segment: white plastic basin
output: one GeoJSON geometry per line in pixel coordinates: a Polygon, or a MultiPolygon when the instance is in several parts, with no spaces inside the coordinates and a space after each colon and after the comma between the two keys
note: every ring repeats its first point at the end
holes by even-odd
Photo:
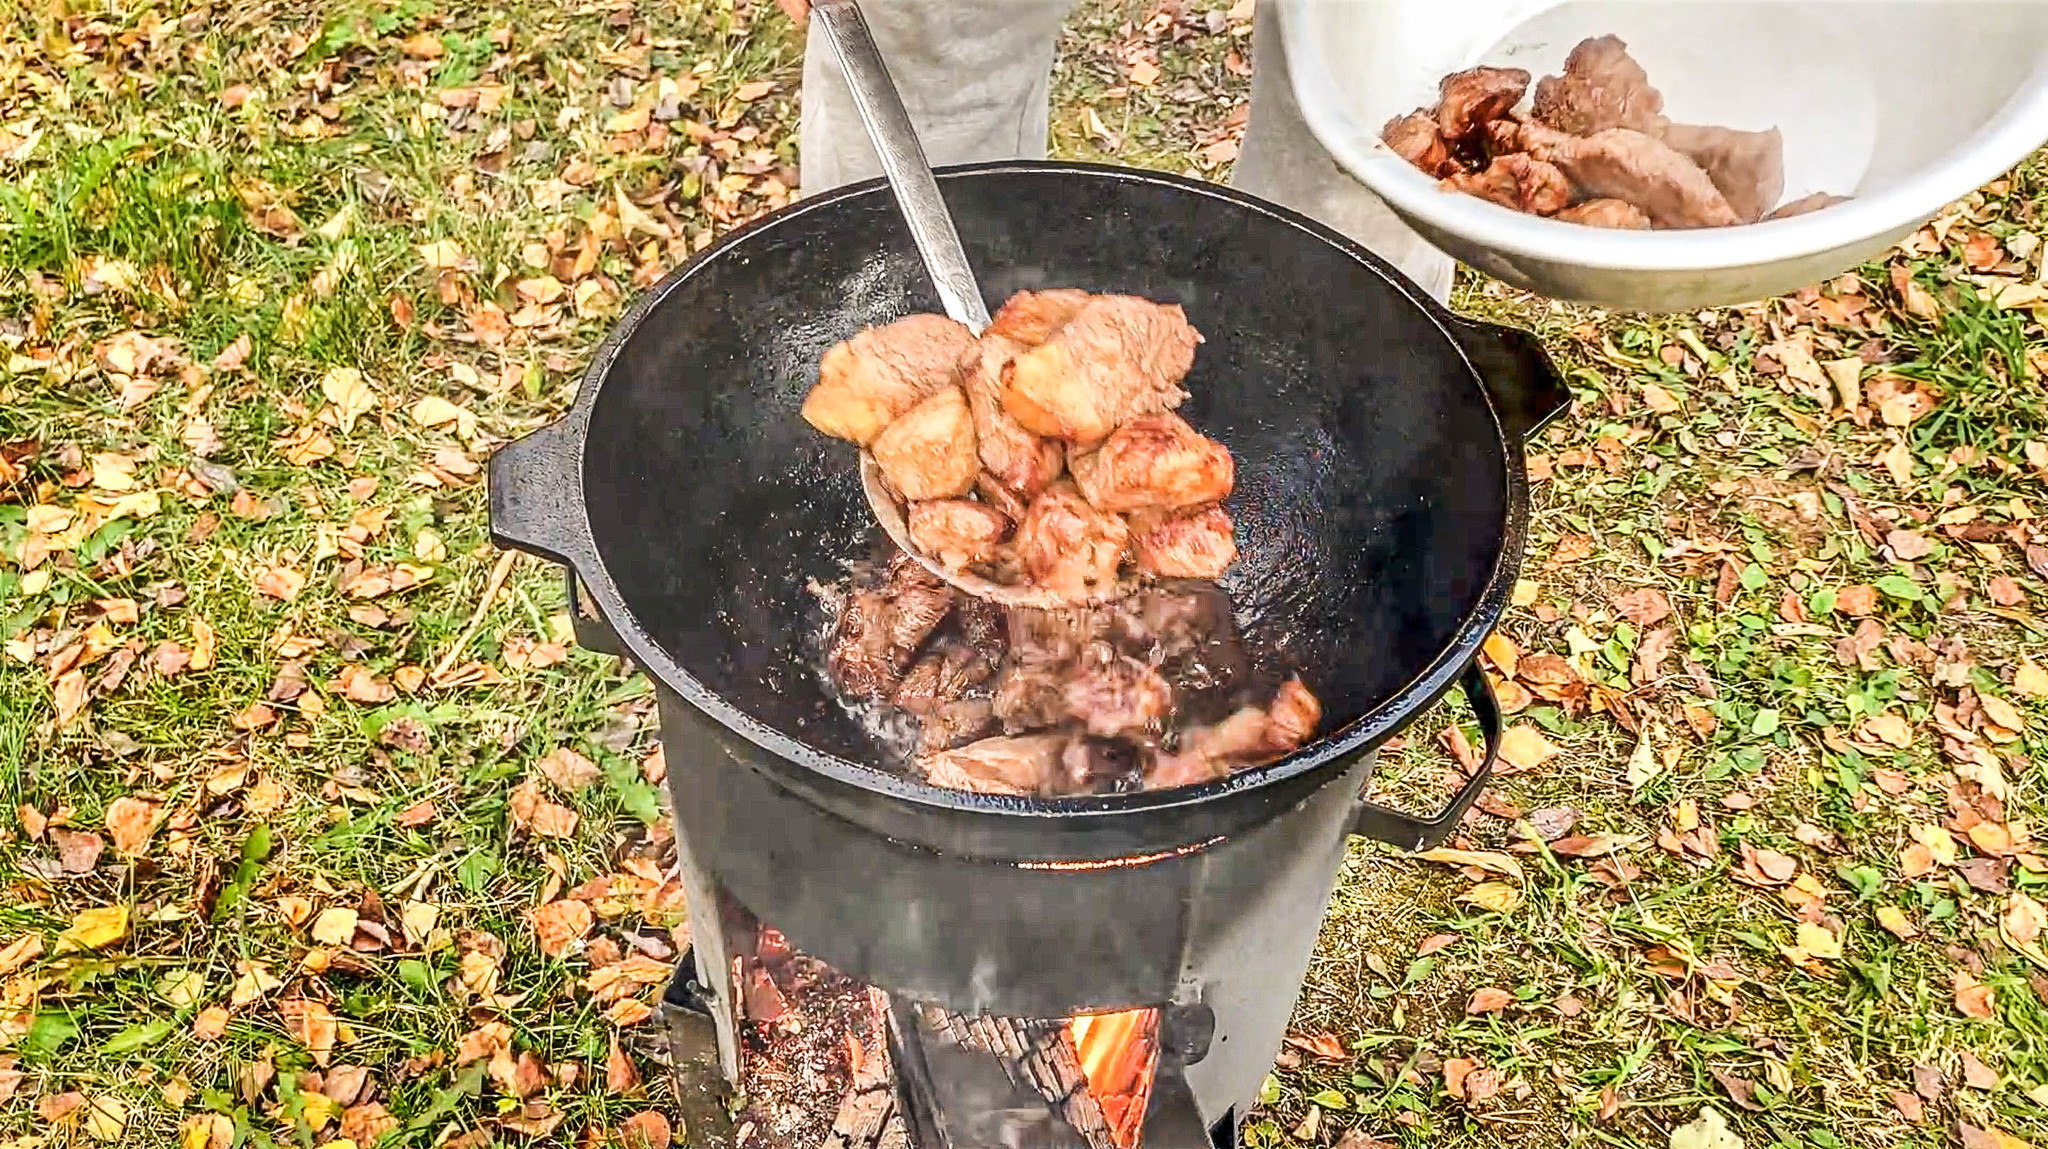
{"type": "Polygon", "coordinates": [[[2048,140],[2048,0],[1266,0],[1278,4],[1296,94],[1307,123],[1334,157],[1430,241],[1473,267],[1517,286],[1560,298],[1637,311],[1675,311],[1756,300],[1823,280],[1882,251],[1960,197],[1996,178],[2048,140]],[[1618,34],[1665,97],[1665,114],[1676,121],[1758,130],[1779,127],[1785,140],[1786,202],[1815,191],[1852,195],[1850,202],[1795,218],[1731,228],[1641,232],[1600,229],[1524,215],[1465,194],[1448,193],[1381,144],[1378,132],[1391,117],[1435,104],[1437,82],[1447,73],[1483,63],[1553,75],[1581,38],[1618,34]]]}

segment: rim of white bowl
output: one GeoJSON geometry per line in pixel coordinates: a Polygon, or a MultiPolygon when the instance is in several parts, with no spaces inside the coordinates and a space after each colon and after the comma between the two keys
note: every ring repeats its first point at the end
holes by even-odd
{"type": "Polygon", "coordinates": [[[1368,129],[1343,110],[1320,50],[1297,51],[1297,38],[1282,21],[1298,105],[1312,132],[1338,163],[1394,207],[1470,243],[1510,255],[1596,270],[1655,272],[1701,272],[1780,263],[1861,245],[1918,225],[2003,174],[2048,142],[2048,65],[2037,65],[2027,82],[1990,121],[1918,173],[1882,191],[1789,219],[1728,227],[1687,230],[1637,231],[1597,228],[1517,212],[1464,193],[1448,192],[1381,143],[1377,128],[1368,129]]]}

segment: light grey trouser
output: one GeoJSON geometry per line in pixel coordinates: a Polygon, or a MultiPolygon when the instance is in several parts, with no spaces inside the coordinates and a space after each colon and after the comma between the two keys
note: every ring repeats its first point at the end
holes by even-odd
{"type": "MultiPolygon", "coordinates": [[[[862,0],[861,6],[934,165],[1014,158],[1043,158],[1047,148],[1049,80],[1057,33],[1074,0],[862,0]]],[[[1232,186],[1315,217],[1383,257],[1439,300],[1448,299],[1454,262],[1401,222],[1374,194],[1343,171],[1314,138],[1296,105],[1273,0],[1256,7],[1251,105],[1246,134],[1232,174],[1232,186]]],[[[800,168],[804,193],[813,193],[880,174],[879,163],[864,133],[842,73],[820,35],[805,60],[801,105],[800,168]]]]}

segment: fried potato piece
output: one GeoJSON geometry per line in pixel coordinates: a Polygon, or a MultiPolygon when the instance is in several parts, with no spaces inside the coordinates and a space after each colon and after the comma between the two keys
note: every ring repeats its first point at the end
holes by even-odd
{"type": "Polygon", "coordinates": [[[870,449],[891,486],[906,499],[915,502],[963,497],[973,489],[980,469],[972,420],[965,396],[958,386],[948,386],[927,397],[895,420],[874,439],[870,449]]]}
{"type": "Polygon", "coordinates": [[[986,334],[963,360],[963,383],[973,418],[980,461],[991,479],[1020,499],[1027,500],[1059,476],[1064,466],[1064,450],[1058,441],[1041,437],[1024,428],[1006,410],[1001,399],[1003,369],[1016,356],[1029,348],[1024,342],[997,334],[986,334]]]}
{"type": "Polygon", "coordinates": [[[1060,482],[1048,488],[1032,502],[1016,532],[1014,546],[1033,583],[1065,601],[1078,604],[1107,598],[1115,592],[1118,571],[1128,538],[1128,526],[1120,516],[1095,509],[1071,484],[1060,482]]]}
{"type": "Polygon", "coordinates": [[[1099,510],[1114,512],[1180,508],[1217,501],[1227,496],[1234,487],[1234,462],[1226,447],[1199,434],[1180,416],[1169,413],[1136,418],[1113,431],[1096,451],[1070,456],[1069,465],[1080,492],[1099,510]]]}
{"type": "Polygon", "coordinates": [[[1009,534],[1012,526],[1010,519],[995,508],[963,498],[912,503],[907,518],[908,532],[921,552],[936,558],[947,567],[957,569],[993,558],[998,546],[1009,534]]]}
{"type": "Polygon", "coordinates": [[[1091,298],[1088,292],[1077,289],[1053,289],[1044,292],[1020,291],[1012,295],[996,313],[984,335],[995,335],[1017,341],[1027,347],[1042,344],[1077,314],[1091,298]]]}
{"type": "Polygon", "coordinates": [[[1138,515],[1132,515],[1131,549],[1138,571],[1160,577],[1211,579],[1220,578],[1237,557],[1232,519],[1222,505],[1210,504],[1185,513],[1141,523],[1138,515]]]}
{"type": "Polygon", "coordinates": [[[827,350],[820,364],[820,377],[806,397],[801,412],[804,419],[821,432],[866,446],[891,422],[931,394],[958,381],[962,355],[974,345],[974,337],[964,325],[940,315],[918,314],[865,330],[827,350]]]}
{"type": "Polygon", "coordinates": [[[1090,448],[1130,419],[1173,409],[1187,397],[1179,384],[1191,366],[1200,335],[1189,325],[1181,308],[1130,296],[1095,296],[1043,344],[1015,357],[1003,370],[1002,406],[1028,431],[1090,448]]]}

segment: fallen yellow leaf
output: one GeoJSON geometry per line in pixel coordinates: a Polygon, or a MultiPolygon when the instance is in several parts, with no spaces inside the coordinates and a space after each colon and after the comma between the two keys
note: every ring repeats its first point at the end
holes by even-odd
{"type": "Polygon", "coordinates": [[[1795,941],[1798,946],[1811,956],[1827,960],[1839,960],[1843,954],[1840,938],[1829,929],[1814,923],[1800,922],[1795,929],[1795,941]]]}
{"type": "Polygon", "coordinates": [[[1471,866],[1521,881],[1524,877],[1524,871],[1518,860],[1504,853],[1475,851],[1439,847],[1414,854],[1417,859],[1459,866],[1471,866]]]}
{"type": "Polygon", "coordinates": [[[67,929],[60,934],[57,940],[57,953],[83,949],[98,949],[121,940],[127,936],[129,920],[128,908],[123,904],[85,910],[78,914],[67,929]]]}
{"type": "Polygon", "coordinates": [[[1879,925],[1903,941],[1909,941],[1918,936],[1920,932],[1907,918],[1902,910],[1893,906],[1882,906],[1877,909],[1876,918],[1879,925]]]}
{"type": "Polygon", "coordinates": [[[1519,770],[1533,769],[1560,753],[1560,749],[1532,725],[1521,723],[1503,732],[1499,754],[1501,761],[1519,770]]]}
{"type": "Polygon", "coordinates": [[[1468,903],[1493,912],[1507,913],[1519,908],[1523,900],[1522,890],[1517,886],[1502,882],[1489,881],[1480,883],[1458,897],[1458,901],[1468,903]]]}
{"type": "Polygon", "coordinates": [[[324,395],[334,406],[339,428],[344,434],[351,432],[357,419],[375,408],[378,397],[369,382],[360,371],[352,368],[333,368],[322,377],[321,388],[324,395]]]}
{"type": "Polygon", "coordinates": [[[2048,698],[2048,671],[2029,659],[2023,659],[2013,679],[2013,688],[2016,693],[2029,698],[2048,698]]]}
{"type": "Polygon", "coordinates": [[[309,934],[314,941],[333,946],[347,946],[352,942],[358,922],[358,911],[345,907],[331,907],[322,911],[314,921],[309,934]]]}

